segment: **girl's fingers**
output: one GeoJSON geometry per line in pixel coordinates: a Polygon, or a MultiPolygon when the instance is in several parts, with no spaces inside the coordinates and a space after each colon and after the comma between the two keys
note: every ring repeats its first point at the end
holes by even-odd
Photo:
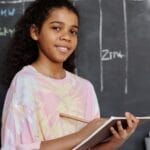
{"type": "Polygon", "coordinates": [[[120,136],[116,130],[115,131],[114,127],[112,127],[110,128],[111,132],[114,136],[115,137],[118,139],[120,138],[120,136]]]}
{"type": "Polygon", "coordinates": [[[135,130],[137,126],[139,121],[138,120],[135,116],[127,112],[125,115],[126,117],[128,126],[127,129],[124,129],[120,120],[119,122],[118,120],[117,125],[117,130],[113,129],[115,128],[113,127],[110,128],[111,132],[113,135],[113,139],[117,140],[121,142],[124,142],[135,130]]]}
{"type": "Polygon", "coordinates": [[[126,131],[123,127],[121,121],[118,121],[117,124],[117,131],[112,127],[110,128],[112,133],[116,138],[121,139],[125,139],[127,135],[126,132],[126,131]]]}
{"type": "Polygon", "coordinates": [[[126,112],[125,115],[127,119],[128,129],[127,127],[127,132],[131,132],[132,134],[134,132],[138,124],[139,120],[133,115],[128,112],[126,112]]]}
{"type": "Polygon", "coordinates": [[[117,124],[117,126],[119,134],[120,134],[124,133],[124,129],[123,129],[121,121],[118,121],[117,124]]]}
{"type": "Polygon", "coordinates": [[[125,114],[127,121],[128,126],[131,130],[133,126],[132,118],[131,114],[128,112],[125,113],[125,114]]]}

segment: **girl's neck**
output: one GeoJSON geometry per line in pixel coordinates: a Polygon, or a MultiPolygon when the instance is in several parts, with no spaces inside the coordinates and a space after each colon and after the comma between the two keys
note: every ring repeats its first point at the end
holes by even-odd
{"type": "Polygon", "coordinates": [[[54,78],[57,79],[61,79],[65,78],[66,74],[66,73],[63,67],[63,64],[45,63],[47,62],[43,63],[45,62],[41,63],[41,62],[37,60],[37,61],[32,64],[33,67],[39,72],[48,77],[54,78]]]}

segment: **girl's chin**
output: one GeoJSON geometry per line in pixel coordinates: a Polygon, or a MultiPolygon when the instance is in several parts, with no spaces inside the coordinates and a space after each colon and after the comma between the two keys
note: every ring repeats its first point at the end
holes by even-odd
{"type": "Polygon", "coordinates": [[[67,54],[69,55],[60,55],[54,58],[53,61],[54,62],[62,64],[63,63],[69,58],[71,54],[67,54]]]}

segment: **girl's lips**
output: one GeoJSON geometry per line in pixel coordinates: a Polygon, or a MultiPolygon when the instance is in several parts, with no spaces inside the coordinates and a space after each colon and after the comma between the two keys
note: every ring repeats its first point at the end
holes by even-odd
{"type": "Polygon", "coordinates": [[[69,50],[69,48],[64,46],[56,46],[57,50],[61,51],[59,52],[67,53],[69,50]]]}

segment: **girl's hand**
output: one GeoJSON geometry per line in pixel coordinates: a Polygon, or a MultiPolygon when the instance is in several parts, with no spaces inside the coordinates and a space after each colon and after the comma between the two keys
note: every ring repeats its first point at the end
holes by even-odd
{"type": "Polygon", "coordinates": [[[134,132],[138,125],[139,121],[134,115],[128,112],[125,113],[125,114],[127,121],[128,126],[125,130],[123,127],[120,120],[119,122],[118,120],[117,125],[117,127],[118,131],[117,131],[112,127],[110,128],[112,129],[110,129],[113,135],[110,142],[114,142],[114,143],[118,144],[118,146],[124,143],[134,132]]]}
{"type": "Polygon", "coordinates": [[[91,134],[99,127],[108,119],[106,119],[102,118],[104,119],[97,118],[95,119],[90,122],[78,132],[80,139],[82,140],[89,136],[91,134]]]}
{"type": "Polygon", "coordinates": [[[111,150],[109,149],[114,150],[116,150],[131,136],[134,132],[138,125],[139,121],[134,115],[128,112],[125,113],[125,115],[127,120],[127,124],[128,126],[125,130],[123,127],[120,120],[119,122],[118,120],[117,125],[117,132],[112,126],[110,129],[113,135],[108,141],[109,142],[106,142],[99,144],[91,149],[94,150],[111,150]]]}

